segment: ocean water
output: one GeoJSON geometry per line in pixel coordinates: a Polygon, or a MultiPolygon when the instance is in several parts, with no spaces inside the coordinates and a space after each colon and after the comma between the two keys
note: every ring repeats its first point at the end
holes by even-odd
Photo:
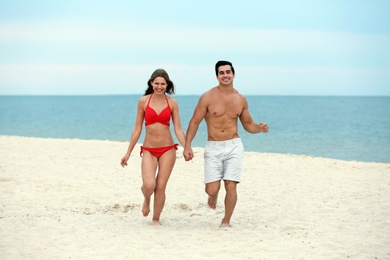
{"type": "MultiPolygon", "coordinates": [[[[240,125],[239,133],[242,138],[246,151],[291,154],[299,154],[330,158],[371,162],[390,162],[390,97],[340,97],[286,96],[247,96],[250,113],[256,122],[265,122],[269,124],[269,134],[250,134],[244,131],[240,125]]],[[[7,135],[52,138],[74,138],[83,139],[128,141],[134,124],[139,95],[124,95],[122,96],[0,96],[0,135],[7,135]]],[[[184,131],[186,130],[199,96],[173,96],[179,103],[181,122],[184,131]]],[[[193,142],[193,146],[204,147],[207,136],[205,123],[203,121],[193,142]]],[[[138,142],[143,142],[144,134],[142,134],[138,142]]]]}

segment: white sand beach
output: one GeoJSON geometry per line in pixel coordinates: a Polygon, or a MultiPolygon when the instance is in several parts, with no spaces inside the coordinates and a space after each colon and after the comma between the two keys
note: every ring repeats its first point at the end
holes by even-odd
{"type": "Polygon", "coordinates": [[[238,186],[238,202],[229,228],[218,227],[223,216],[224,191],[221,192],[216,210],[209,210],[203,182],[203,148],[195,148],[196,158],[190,162],[185,162],[182,156],[182,147],[177,152],[177,161],[167,187],[167,201],[161,217],[162,226],[150,226],[151,216],[144,218],[141,212],[143,198],[140,190],[141,178],[139,148],[134,149],[127,168],[122,168],[119,163],[128,146],[128,142],[96,141],[68,139],[52,139],[0,136],[0,259],[311,259],[390,259],[390,164],[354,162],[304,156],[246,152],[241,182],[238,186]]]}

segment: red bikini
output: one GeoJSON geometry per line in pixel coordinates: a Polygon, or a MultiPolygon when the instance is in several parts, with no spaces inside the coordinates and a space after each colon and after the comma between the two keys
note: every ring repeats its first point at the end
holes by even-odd
{"type": "Polygon", "coordinates": [[[173,144],[175,145],[170,146],[155,148],[149,148],[141,146],[140,155],[142,157],[143,150],[145,150],[149,152],[156,157],[159,158],[167,151],[173,148],[176,150],[178,150],[178,144],[173,144]]]}
{"type": "Polygon", "coordinates": [[[170,108],[168,100],[166,96],[165,97],[167,103],[167,107],[163,109],[160,113],[161,114],[157,114],[155,110],[149,106],[150,101],[153,95],[154,94],[151,94],[146,107],[145,112],[145,126],[156,123],[160,123],[165,125],[170,126],[171,109],[170,108]]]}
{"type": "MultiPolygon", "coordinates": [[[[158,115],[157,113],[154,109],[149,106],[150,101],[153,95],[154,94],[151,94],[146,107],[145,112],[145,126],[147,126],[151,124],[158,123],[168,126],[170,126],[171,108],[170,108],[168,100],[166,96],[165,97],[165,98],[167,102],[167,107],[165,108],[158,115]]],[[[178,144],[174,144],[174,145],[163,147],[153,148],[145,147],[141,146],[140,155],[142,157],[143,150],[149,151],[151,154],[158,158],[159,158],[167,151],[174,148],[176,151],[178,148],[178,144]]]]}

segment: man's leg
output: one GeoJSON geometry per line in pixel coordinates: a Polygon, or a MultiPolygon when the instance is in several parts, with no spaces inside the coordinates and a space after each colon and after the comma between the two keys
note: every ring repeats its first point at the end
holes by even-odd
{"type": "Polygon", "coordinates": [[[222,218],[221,226],[229,226],[230,224],[230,220],[232,216],[237,200],[237,193],[236,189],[237,183],[238,182],[226,180],[224,181],[225,185],[226,194],[225,201],[225,215],[223,219],[222,218]]]}
{"type": "Polygon", "coordinates": [[[219,189],[220,189],[220,181],[213,181],[215,182],[207,183],[206,184],[205,190],[208,195],[209,195],[208,200],[208,204],[210,208],[215,210],[216,208],[217,201],[219,189]]]}

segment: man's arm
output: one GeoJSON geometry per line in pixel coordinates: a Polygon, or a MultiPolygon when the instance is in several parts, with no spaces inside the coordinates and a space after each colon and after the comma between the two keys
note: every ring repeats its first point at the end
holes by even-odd
{"type": "Polygon", "coordinates": [[[249,109],[247,101],[245,97],[243,95],[242,99],[243,105],[243,109],[241,114],[240,117],[239,117],[244,129],[248,132],[253,134],[256,133],[261,133],[259,132],[267,133],[268,131],[268,124],[260,122],[259,124],[254,121],[251,116],[249,112],[249,109]]]}
{"type": "Polygon", "coordinates": [[[185,139],[185,145],[183,153],[184,156],[186,161],[190,160],[194,157],[191,145],[192,141],[194,138],[197,132],[199,126],[202,121],[206,115],[207,111],[207,98],[204,93],[200,98],[197,105],[195,109],[192,117],[189,123],[188,128],[186,132],[185,139]]]}

